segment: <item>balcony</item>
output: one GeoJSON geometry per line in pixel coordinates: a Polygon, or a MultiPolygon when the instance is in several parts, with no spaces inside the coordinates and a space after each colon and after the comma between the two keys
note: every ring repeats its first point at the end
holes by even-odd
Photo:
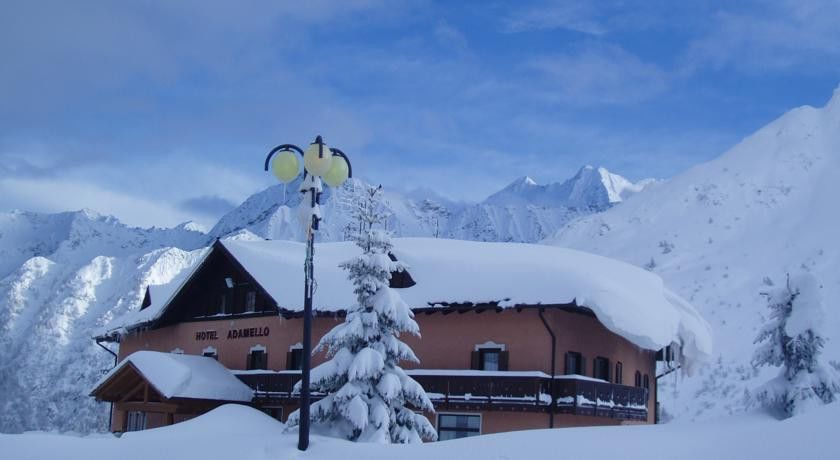
{"type": "MultiPolygon", "coordinates": [[[[437,410],[481,410],[549,412],[553,401],[555,413],[613,418],[623,420],[647,421],[647,413],[648,389],[615,384],[582,376],[556,376],[552,382],[552,377],[540,371],[506,371],[442,370],[416,369],[405,371],[421,384],[437,410]]],[[[234,371],[238,378],[255,390],[255,403],[294,404],[299,399],[291,390],[300,377],[300,371],[234,371]]],[[[322,395],[312,394],[313,399],[317,399],[322,395]]]]}

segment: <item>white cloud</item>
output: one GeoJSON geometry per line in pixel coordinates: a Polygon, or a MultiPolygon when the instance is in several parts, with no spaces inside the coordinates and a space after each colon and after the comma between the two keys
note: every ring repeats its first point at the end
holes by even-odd
{"type": "MultiPolygon", "coordinates": [[[[155,226],[173,226],[193,219],[191,215],[176,209],[166,203],[148,200],[109,190],[93,184],[67,180],[47,179],[24,179],[6,178],[0,180],[0,209],[6,210],[17,209],[50,213],[83,209],[91,209],[102,214],[113,215],[128,225],[144,227],[155,226]]],[[[207,222],[198,222],[206,226],[207,222]]]]}
{"type": "Polygon", "coordinates": [[[596,6],[594,2],[565,1],[555,1],[547,4],[526,8],[509,15],[504,21],[504,30],[508,32],[521,32],[535,30],[563,29],[595,36],[604,35],[607,31],[605,25],[596,19],[596,6]]]}
{"type": "Polygon", "coordinates": [[[582,105],[629,104],[643,101],[664,91],[668,86],[668,77],[665,71],[653,64],[644,61],[620,47],[615,45],[590,44],[575,52],[534,58],[526,66],[542,75],[543,84],[536,91],[539,97],[549,101],[582,105]]]}
{"type": "Polygon", "coordinates": [[[840,67],[840,2],[833,0],[816,0],[810,1],[785,0],[781,1],[755,1],[742,11],[721,11],[713,16],[706,31],[690,43],[683,59],[683,72],[692,73],[700,69],[709,68],[716,70],[733,69],[749,73],[762,73],[784,71],[807,74],[819,69],[840,67]]]}

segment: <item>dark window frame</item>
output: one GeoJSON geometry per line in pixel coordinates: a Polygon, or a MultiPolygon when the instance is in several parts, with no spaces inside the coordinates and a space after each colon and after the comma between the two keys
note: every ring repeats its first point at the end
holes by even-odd
{"type": "Polygon", "coordinates": [[[486,368],[486,357],[489,355],[496,355],[496,366],[497,368],[492,371],[500,371],[502,367],[501,362],[501,358],[503,351],[500,347],[496,348],[496,347],[490,348],[479,348],[479,370],[490,370],[486,368]]]}
{"type": "Polygon", "coordinates": [[[482,418],[480,414],[470,413],[437,413],[437,429],[438,437],[441,438],[442,432],[446,432],[467,433],[461,437],[456,435],[453,439],[457,439],[481,435],[482,422],[482,418]],[[473,417],[478,419],[478,428],[462,427],[446,427],[442,426],[442,421],[444,417],[473,417]]]}
{"type": "Polygon", "coordinates": [[[248,355],[247,370],[267,370],[267,350],[250,350],[248,355]],[[261,356],[258,362],[255,359],[256,356],[261,356]]]}
{"type": "Polygon", "coordinates": [[[244,313],[253,313],[257,312],[256,302],[257,300],[257,291],[250,289],[245,291],[244,306],[244,313]]]}
{"type": "Polygon", "coordinates": [[[148,420],[146,412],[142,411],[126,411],[126,432],[141,431],[145,430],[147,428],[148,420]]]}
{"type": "Polygon", "coordinates": [[[614,383],[619,384],[623,384],[623,364],[621,361],[617,361],[615,365],[614,383]]]}
{"type": "Polygon", "coordinates": [[[593,359],[593,377],[604,380],[608,382],[611,381],[610,368],[610,360],[607,358],[602,356],[598,356],[593,359]]]}
{"type": "Polygon", "coordinates": [[[567,351],[565,355],[565,368],[564,366],[565,375],[570,375],[575,374],[580,375],[584,375],[585,370],[584,365],[583,356],[580,352],[572,351],[567,351]],[[574,358],[576,366],[573,366],[576,368],[570,371],[570,358],[574,358]]]}
{"type": "Polygon", "coordinates": [[[286,370],[302,370],[302,361],[303,351],[302,347],[294,347],[296,348],[291,348],[287,355],[286,370]]]}
{"type": "Polygon", "coordinates": [[[642,385],[642,381],[641,372],[637,370],[635,373],[634,380],[634,386],[637,387],[641,387],[642,385]]]}

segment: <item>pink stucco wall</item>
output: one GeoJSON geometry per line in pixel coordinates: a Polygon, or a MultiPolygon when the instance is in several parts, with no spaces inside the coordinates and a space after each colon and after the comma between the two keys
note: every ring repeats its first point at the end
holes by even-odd
{"type": "MultiPolygon", "coordinates": [[[[550,337],[539,317],[537,309],[523,309],[522,311],[508,310],[498,313],[493,311],[427,315],[421,313],[416,316],[423,337],[402,337],[414,350],[422,363],[417,364],[405,363],[405,368],[450,369],[470,369],[470,353],[476,345],[490,341],[504,345],[509,352],[509,371],[551,371],[550,337]]],[[[230,369],[246,369],[250,348],[257,345],[266,346],[269,370],[286,370],[286,357],[290,347],[302,341],[302,320],[265,316],[261,317],[183,323],[158,329],[133,333],[124,337],[120,346],[120,359],[138,350],[152,350],[168,352],[178,348],[189,354],[200,354],[208,345],[217,349],[219,361],[230,369]],[[269,336],[227,339],[229,329],[269,328],[269,336]],[[198,340],[195,333],[202,331],[216,331],[217,340],[198,340]]],[[[650,376],[651,394],[655,394],[654,352],[642,349],[608,330],[594,316],[549,309],[544,315],[557,337],[556,374],[564,374],[564,355],[566,351],[579,351],[585,356],[587,375],[592,374],[592,359],[598,355],[608,358],[613,369],[616,361],[623,362],[623,385],[633,385],[635,370],[650,376]]],[[[483,431],[487,433],[548,426],[548,414],[499,412],[484,412],[483,417],[483,431]]],[[[616,420],[600,417],[586,417],[556,414],[555,426],[595,425],[616,424],[616,420]]],[[[316,318],[313,324],[313,336],[316,341],[342,319],[316,318]]],[[[654,399],[649,399],[649,424],[654,420],[654,399]]],[[[313,365],[320,363],[325,357],[321,354],[313,358],[313,365]]],[[[113,421],[123,420],[120,413],[113,421]]]]}

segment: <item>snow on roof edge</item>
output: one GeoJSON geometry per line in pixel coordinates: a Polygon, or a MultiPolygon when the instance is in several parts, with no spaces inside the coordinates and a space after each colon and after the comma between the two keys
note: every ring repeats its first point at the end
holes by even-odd
{"type": "Polygon", "coordinates": [[[98,380],[91,391],[91,395],[101,388],[106,382],[127,366],[132,366],[142,375],[157,392],[167,398],[178,397],[182,398],[250,402],[253,398],[253,390],[245,384],[214,358],[195,355],[178,354],[144,350],[139,350],[128,356],[98,380]]]}
{"type": "MultiPolygon", "coordinates": [[[[712,350],[711,327],[690,304],[666,288],[658,275],[626,263],[605,257],[559,247],[519,243],[494,243],[424,238],[394,238],[394,252],[400,260],[408,264],[411,273],[420,286],[399,290],[406,302],[414,308],[428,308],[438,302],[463,303],[499,302],[502,307],[576,302],[591,310],[606,328],[645,349],[658,350],[672,344],[680,345],[684,364],[689,372],[696,364],[709,360],[712,350]]],[[[286,280],[286,285],[302,283],[303,243],[278,240],[243,241],[218,240],[220,244],[245,268],[282,309],[293,312],[300,301],[296,292],[276,286],[278,280],[286,280]]],[[[345,308],[353,302],[352,287],[337,264],[357,254],[358,249],[350,243],[319,243],[315,275],[323,288],[316,295],[315,310],[330,312],[345,308]]],[[[152,305],[141,311],[155,314],[146,321],[131,323],[132,318],[125,318],[118,324],[121,329],[137,327],[157,318],[207,257],[209,250],[192,268],[165,302],[158,303],[152,297],[152,305]]]]}

